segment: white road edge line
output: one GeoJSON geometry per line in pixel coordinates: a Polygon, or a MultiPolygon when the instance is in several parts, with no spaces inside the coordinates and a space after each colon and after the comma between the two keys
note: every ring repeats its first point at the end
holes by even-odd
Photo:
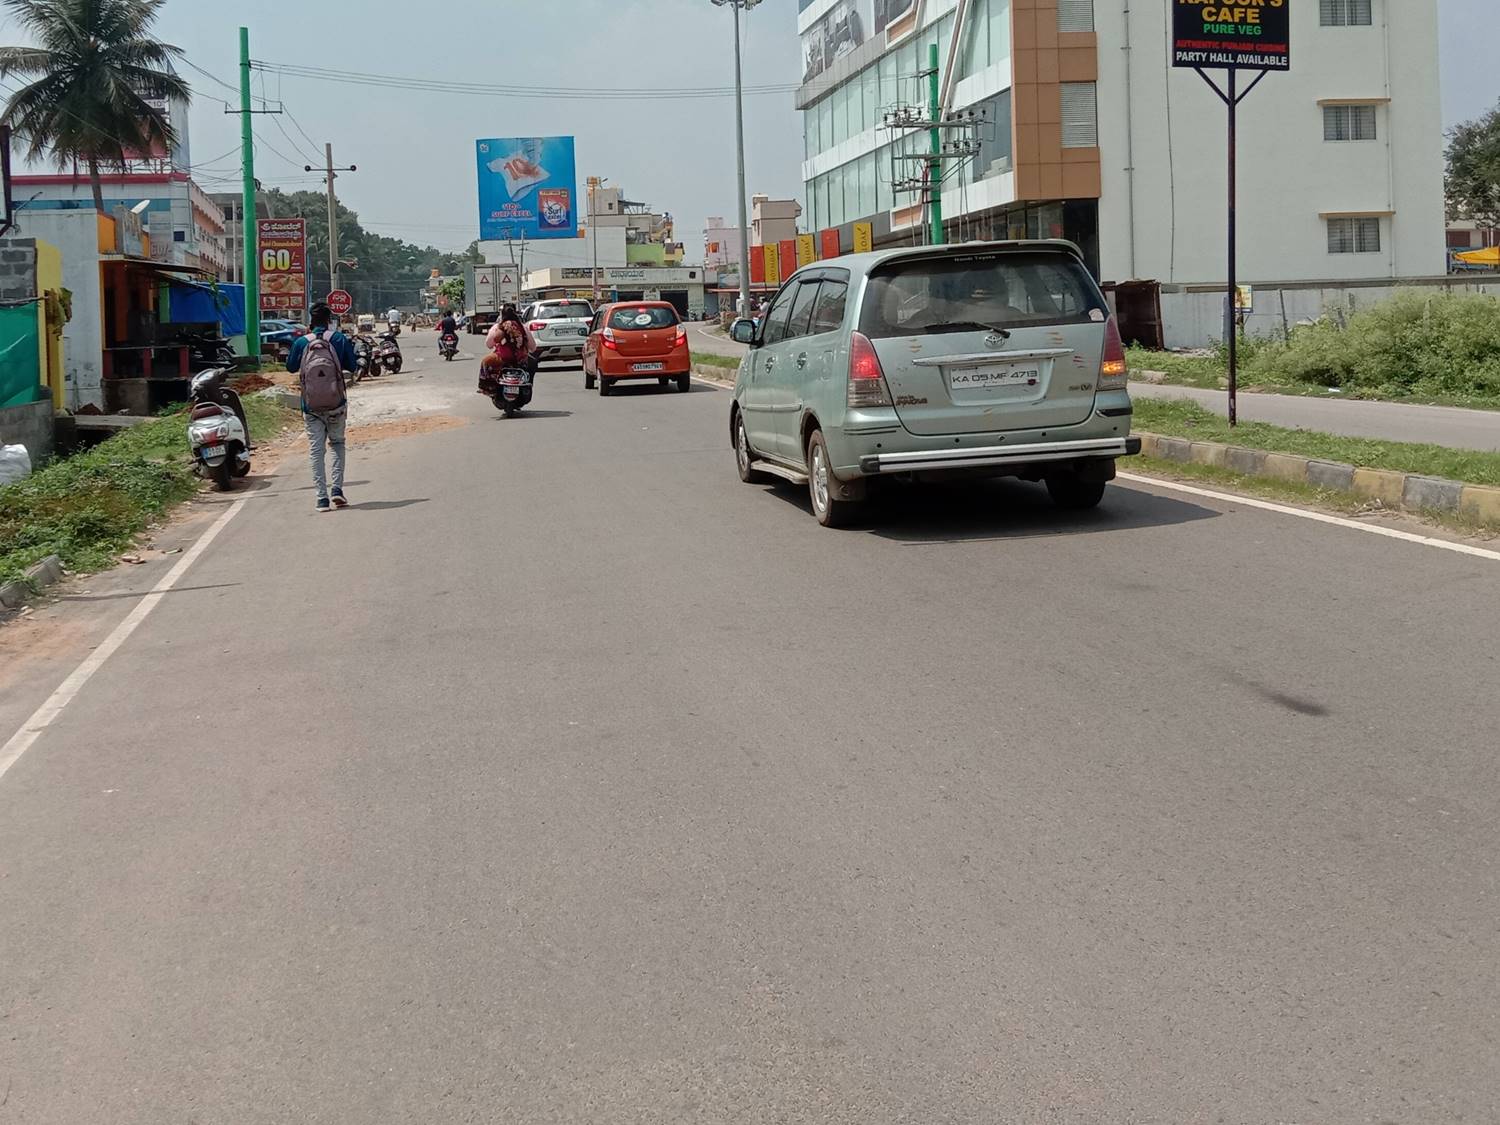
{"type": "Polygon", "coordinates": [[[0,749],[0,779],[17,762],[78,694],[93,675],[142,623],[165,594],[169,592],[246,503],[249,497],[243,497],[233,503],[203,534],[164,577],[146,594],[135,608],[69,676],[0,749]]]}
{"type": "Polygon", "coordinates": [[[1500,562],[1500,551],[1420,535],[1405,531],[1377,526],[1351,519],[1239,495],[1200,488],[1170,480],[1121,472],[1116,479],[1150,485],[1193,495],[1297,517],[1376,535],[1500,562]]]}

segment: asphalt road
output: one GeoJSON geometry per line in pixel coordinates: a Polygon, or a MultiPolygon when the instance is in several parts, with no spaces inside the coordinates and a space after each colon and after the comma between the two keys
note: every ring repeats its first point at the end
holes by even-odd
{"type": "MultiPolygon", "coordinates": [[[[1357,437],[1437,444],[1455,448],[1500,451],[1500,411],[1492,411],[1343,399],[1252,393],[1239,395],[1239,412],[1241,419],[1357,437]]],[[[1227,396],[1223,392],[1168,385],[1155,385],[1133,382],[1132,393],[1143,397],[1191,400],[1222,415],[1227,415],[1227,396]]],[[[745,349],[704,324],[690,328],[693,351],[720,355],[741,356],[745,349]]]]}
{"type": "MultiPolygon", "coordinates": [[[[584,393],[579,373],[544,373],[533,413],[508,421],[467,388],[472,366],[422,364],[367,402],[427,401],[462,424],[354,447],[348,512],[315,515],[301,458],[264,480],[191,569],[0,782],[0,1123],[741,1122],[761,1123],[1486,1122],[1500,1118],[1500,869],[1495,865],[1498,563],[1148,486],[1118,485],[1100,512],[1059,516],[1036,486],[1001,484],[898,495],[852,532],[820,530],[798,489],[741,485],[733,472],[723,391],[584,393]]],[[[50,613],[87,648],[174,564],[172,555],[89,583],[50,613]]],[[[9,681],[34,707],[68,670],[9,681]]]]}

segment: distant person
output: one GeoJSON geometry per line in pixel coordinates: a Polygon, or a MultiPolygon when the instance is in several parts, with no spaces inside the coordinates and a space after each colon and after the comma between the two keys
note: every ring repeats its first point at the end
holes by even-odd
{"type": "Polygon", "coordinates": [[[392,307],[386,314],[387,325],[393,328],[399,328],[402,321],[402,316],[398,308],[392,307]]]}
{"type": "Polygon", "coordinates": [[[458,322],[452,312],[446,312],[439,321],[436,329],[440,336],[452,334],[457,336],[458,328],[458,322]]]}
{"type": "Polygon", "coordinates": [[[317,509],[321,513],[348,506],[343,487],[346,463],[345,439],[347,418],[346,374],[355,371],[357,358],[353,344],[343,333],[334,329],[332,313],[327,305],[319,302],[310,311],[310,332],[292,342],[286,363],[288,372],[298,375],[302,394],[302,409],[308,438],[317,509]],[[333,479],[331,493],[326,478],[325,449],[328,445],[333,450],[333,479]]]}

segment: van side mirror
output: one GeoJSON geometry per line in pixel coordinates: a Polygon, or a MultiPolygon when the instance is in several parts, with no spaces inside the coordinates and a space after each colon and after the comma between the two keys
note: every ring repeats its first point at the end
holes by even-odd
{"type": "Polygon", "coordinates": [[[730,336],[732,340],[739,343],[753,346],[756,342],[756,329],[754,321],[741,318],[733,322],[730,332],[730,336]]]}

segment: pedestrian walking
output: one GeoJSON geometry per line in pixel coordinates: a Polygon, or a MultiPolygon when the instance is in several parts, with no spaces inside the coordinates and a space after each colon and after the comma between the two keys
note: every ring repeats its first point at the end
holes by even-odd
{"type": "Polygon", "coordinates": [[[348,505],[343,488],[346,463],[345,439],[348,408],[345,375],[355,369],[357,359],[352,341],[333,327],[331,309],[321,301],[310,309],[310,332],[293,341],[286,363],[288,372],[299,375],[302,408],[308,439],[318,512],[325,512],[348,505]],[[332,448],[333,460],[332,490],[328,486],[325,458],[328,446],[332,448]]]}

